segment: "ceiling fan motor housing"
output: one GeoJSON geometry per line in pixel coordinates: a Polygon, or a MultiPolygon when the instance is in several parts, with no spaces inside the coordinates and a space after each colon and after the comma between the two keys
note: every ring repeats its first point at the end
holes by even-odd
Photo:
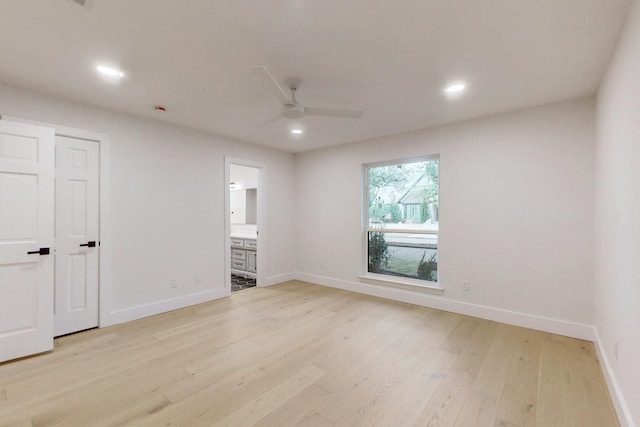
{"type": "Polygon", "coordinates": [[[288,119],[299,119],[305,117],[305,110],[303,105],[297,104],[285,104],[282,108],[282,116],[288,119]]]}

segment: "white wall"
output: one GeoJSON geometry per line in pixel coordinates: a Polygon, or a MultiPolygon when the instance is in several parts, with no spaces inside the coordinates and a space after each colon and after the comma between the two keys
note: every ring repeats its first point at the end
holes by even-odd
{"type": "MultiPolygon", "coordinates": [[[[109,134],[111,138],[111,289],[111,307],[120,319],[131,318],[126,312],[134,308],[213,290],[221,290],[225,283],[224,270],[224,155],[258,161],[267,166],[267,223],[269,239],[267,243],[266,282],[277,281],[277,277],[295,271],[294,238],[288,230],[294,219],[291,207],[294,202],[294,156],[289,154],[146,119],[124,115],[35,94],[24,90],[0,86],[0,114],[109,134]],[[177,278],[179,286],[173,290],[170,286],[170,278],[177,278]],[[196,273],[202,282],[196,283],[196,273]]],[[[141,314],[153,312],[153,307],[149,310],[132,311],[141,314]]]]}
{"type": "Polygon", "coordinates": [[[640,2],[636,0],[633,4],[624,30],[609,69],[598,94],[598,113],[597,117],[598,133],[596,148],[596,187],[595,222],[596,226],[595,251],[596,270],[595,323],[601,346],[601,358],[611,386],[617,394],[619,411],[625,413],[627,425],[640,425],[640,370],[636,365],[640,357],[640,2]],[[614,343],[618,343],[619,359],[614,358],[614,343]]]}
{"type": "Polygon", "coordinates": [[[300,277],[325,284],[534,327],[586,338],[592,338],[593,273],[592,258],[593,161],[595,106],[593,98],[557,104],[473,121],[297,155],[298,270],[300,277]],[[446,294],[442,297],[388,289],[359,282],[357,276],[362,273],[362,164],[440,153],[440,224],[439,275],[446,294]],[[471,292],[462,292],[463,280],[471,281],[471,292]]]}
{"type": "Polygon", "coordinates": [[[257,188],[258,184],[258,169],[253,167],[248,167],[239,165],[231,164],[230,167],[230,181],[240,186],[240,188],[246,189],[257,188]]]}

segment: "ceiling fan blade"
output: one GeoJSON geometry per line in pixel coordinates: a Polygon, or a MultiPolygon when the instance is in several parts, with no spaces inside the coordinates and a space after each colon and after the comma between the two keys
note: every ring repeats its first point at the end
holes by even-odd
{"type": "Polygon", "coordinates": [[[305,107],[305,111],[307,115],[314,116],[338,117],[341,118],[355,118],[353,119],[361,118],[363,114],[363,111],[349,110],[327,108],[309,107],[305,107]]]}
{"type": "Polygon", "coordinates": [[[257,124],[256,127],[265,127],[277,122],[278,121],[282,118],[282,114],[278,114],[264,121],[257,124]]]}
{"type": "Polygon", "coordinates": [[[264,83],[269,89],[279,100],[283,104],[290,104],[292,103],[291,99],[271,74],[268,69],[264,66],[254,66],[249,68],[264,81],[264,83]]]}

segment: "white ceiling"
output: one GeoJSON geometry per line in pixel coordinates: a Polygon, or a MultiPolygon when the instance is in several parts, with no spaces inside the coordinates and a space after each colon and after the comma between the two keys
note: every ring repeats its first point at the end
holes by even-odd
{"type": "Polygon", "coordinates": [[[629,5],[629,0],[135,0],[88,0],[84,8],[69,0],[0,0],[0,82],[119,111],[156,119],[293,152],[304,151],[588,95],[595,93],[614,47],[629,5]],[[365,110],[363,119],[308,117],[295,122],[284,118],[267,125],[261,124],[280,112],[280,103],[248,67],[265,64],[282,84],[288,76],[302,79],[297,99],[311,106],[365,110]],[[107,83],[93,71],[98,63],[117,65],[127,74],[119,84],[107,83]],[[468,91],[457,100],[448,100],[441,94],[445,83],[460,79],[468,81],[468,91]],[[294,136],[288,132],[295,125],[304,129],[304,135],[294,136]],[[167,107],[165,114],[152,110],[157,103],[167,107]]]}

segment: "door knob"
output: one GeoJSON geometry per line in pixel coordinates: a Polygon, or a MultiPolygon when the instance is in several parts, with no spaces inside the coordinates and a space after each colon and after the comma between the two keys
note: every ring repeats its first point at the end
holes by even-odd
{"type": "Polygon", "coordinates": [[[94,241],[90,241],[85,244],[81,244],[78,246],[83,247],[94,247],[96,246],[96,242],[94,241]]]}

